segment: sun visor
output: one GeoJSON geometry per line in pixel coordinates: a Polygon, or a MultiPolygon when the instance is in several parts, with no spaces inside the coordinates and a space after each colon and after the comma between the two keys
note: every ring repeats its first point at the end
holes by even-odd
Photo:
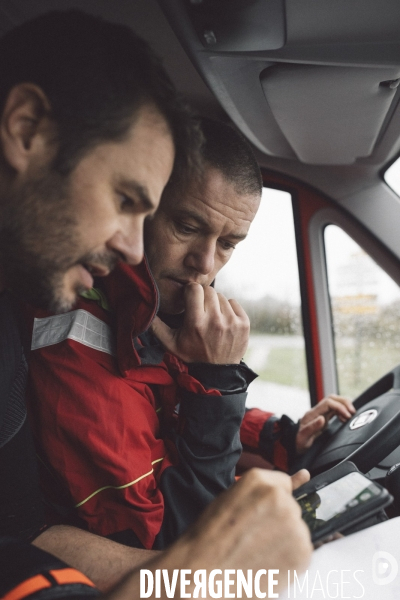
{"type": "Polygon", "coordinates": [[[368,157],[372,152],[394,98],[400,72],[399,67],[387,68],[368,68],[279,64],[269,67],[261,73],[260,80],[267,101],[276,122],[293,151],[302,162],[310,164],[350,164],[360,157],[368,157]]]}

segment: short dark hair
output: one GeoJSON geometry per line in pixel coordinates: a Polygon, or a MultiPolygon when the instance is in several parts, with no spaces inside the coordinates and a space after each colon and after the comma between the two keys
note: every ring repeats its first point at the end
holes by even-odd
{"type": "Polygon", "coordinates": [[[236,129],[230,125],[220,121],[202,117],[200,123],[204,139],[201,154],[205,163],[219,170],[230,183],[232,183],[238,194],[261,194],[262,190],[262,179],[261,172],[253,151],[249,143],[243,135],[236,129]]]}
{"type": "Polygon", "coordinates": [[[0,105],[3,110],[10,89],[20,83],[33,83],[39,86],[47,96],[51,105],[51,118],[56,122],[58,150],[53,167],[61,173],[69,173],[87,151],[102,142],[122,140],[132,124],[135,113],[145,104],[153,104],[167,121],[176,147],[175,175],[186,173],[197,164],[198,147],[201,142],[201,136],[190,111],[177,94],[160,61],[145,42],[124,25],[111,23],[77,10],[49,12],[19,26],[4,35],[0,40],[0,105]]]}

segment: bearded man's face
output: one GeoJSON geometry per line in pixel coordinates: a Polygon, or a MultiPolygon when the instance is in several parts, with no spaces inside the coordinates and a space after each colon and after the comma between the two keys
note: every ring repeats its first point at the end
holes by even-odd
{"type": "Polygon", "coordinates": [[[15,180],[12,186],[3,186],[0,202],[0,254],[6,285],[25,300],[37,306],[59,312],[69,310],[75,302],[79,293],[92,287],[94,276],[106,276],[120,259],[136,265],[143,259],[143,226],[146,216],[155,212],[162,192],[171,174],[174,158],[174,144],[165,119],[152,107],[143,107],[123,141],[100,144],[87,153],[69,175],[62,175],[55,171],[44,167],[15,180]]]}
{"type": "Polygon", "coordinates": [[[74,213],[69,191],[71,178],[52,172],[41,173],[38,178],[23,185],[8,198],[0,217],[3,225],[0,229],[0,252],[7,286],[21,297],[36,306],[58,312],[68,311],[75,301],[78,294],[92,286],[91,274],[106,274],[113,269],[119,257],[115,251],[105,249],[101,252],[86,250],[84,241],[81,237],[79,224],[74,213]],[[88,276],[72,277],[70,271],[76,268],[89,271],[88,276]]]}

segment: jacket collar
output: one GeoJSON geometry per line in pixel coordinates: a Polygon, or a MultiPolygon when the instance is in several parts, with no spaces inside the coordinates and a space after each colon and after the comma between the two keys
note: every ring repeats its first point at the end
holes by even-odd
{"type": "Polygon", "coordinates": [[[159,308],[159,293],[146,258],[137,266],[130,266],[124,263],[119,263],[112,273],[102,281],[111,308],[115,315],[116,320],[117,346],[117,360],[121,374],[126,376],[130,369],[140,365],[140,358],[134,346],[133,339],[148,329],[159,308]]]}

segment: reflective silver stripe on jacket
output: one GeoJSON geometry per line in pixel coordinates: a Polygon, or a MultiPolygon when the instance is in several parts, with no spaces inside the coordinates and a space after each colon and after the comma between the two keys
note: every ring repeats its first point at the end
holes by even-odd
{"type": "Polygon", "coordinates": [[[84,345],[92,348],[112,355],[115,354],[113,337],[109,326],[105,323],[84,310],[80,309],[68,313],[40,319],[35,318],[33,332],[31,349],[33,350],[44,347],[56,344],[67,339],[72,339],[84,345]]]}

